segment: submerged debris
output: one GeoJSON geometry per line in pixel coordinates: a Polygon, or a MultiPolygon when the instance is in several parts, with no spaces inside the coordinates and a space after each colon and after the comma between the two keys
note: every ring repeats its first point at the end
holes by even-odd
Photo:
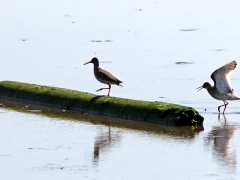
{"type": "Polygon", "coordinates": [[[91,40],[91,42],[102,42],[102,40],[91,40]]]}
{"type": "Polygon", "coordinates": [[[193,62],[175,62],[175,64],[183,64],[181,65],[186,64],[193,64],[193,62]]]}
{"type": "Polygon", "coordinates": [[[63,16],[65,17],[70,17],[72,16],[67,14],[65,15],[63,16]]]}
{"type": "Polygon", "coordinates": [[[112,40],[91,40],[91,42],[112,42],[112,40]]]}
{"type": "Polygon", "coordinates": [[[102,61],[99,63],[113,63],[110,61],[102,61]]]}
{"type": "Polygon", "coordinates": [[[200,29],[197,28],[192,28],[194,29],[189,28],[191,29],[181,29],[178,31],[195,31],[200,29]]]}

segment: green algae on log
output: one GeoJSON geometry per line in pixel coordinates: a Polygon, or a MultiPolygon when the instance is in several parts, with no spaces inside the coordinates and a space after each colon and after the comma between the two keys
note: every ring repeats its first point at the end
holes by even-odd
{"type": "Polygon", "coordinates": [[[163,102],[155,102],[135,100],[114,97],[102,96],[98,96],[89,93],[66,89],[54,87],[44,86],[33,84],[24,83],[11,81],[2,81],[0,84],[0,97],[6,99],[25,102],[67,109],[81,112],[85,112],[102,115],[115,117],[144,122],[166,125],[182,126],[189,125],[202,125],[203,121],[203,117],[193,108],[180,105],[167,103],[163,102]]]}

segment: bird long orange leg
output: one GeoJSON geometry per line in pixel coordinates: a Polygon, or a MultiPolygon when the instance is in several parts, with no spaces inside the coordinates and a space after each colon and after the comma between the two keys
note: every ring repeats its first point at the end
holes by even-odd
{"type": "Polygon", "coordinates": [[[101,88],[95,91],[97,91],[98,92],[102,90],[106,89],[110,90],[108,92],[108,97],[110,93],[111,85],[109,84],[107,85],[110,87],[106,88],[101,88]]]}
{"type": "Polygon", "coordinates": [[[224,114],[226,107],[228,104],[229,103],[225,100],[223,100],[224,104],[225,105],[218,106],[218,110],[220,114],[220,107],[225,106],[223,113],[224,114]]]}
{"type": "Polygon", "coordinates": [[[228,104],[229,103],[225,100],[224,102],[225,106],[223,113],[224,114],[226,107],[228,104]]]}

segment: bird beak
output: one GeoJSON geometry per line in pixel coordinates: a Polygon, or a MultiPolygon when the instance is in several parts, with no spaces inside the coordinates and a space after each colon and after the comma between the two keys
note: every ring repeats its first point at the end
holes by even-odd
{"type": "Polygon", "coordinates": [[[91,61],[88,62],[82,65],[85,65],[91,63],[91,61]]]}
{"type": "Polygon", "coordinates": [[[197,88],[197,92],[201,90],[202,88],[203,90],[203,86],[201,86],[197,88]]]}

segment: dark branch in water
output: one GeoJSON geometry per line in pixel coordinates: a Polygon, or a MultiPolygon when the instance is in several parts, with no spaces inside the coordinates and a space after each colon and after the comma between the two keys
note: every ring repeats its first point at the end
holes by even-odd
{"type": "Polygon", "coordinates": [[[181,65],[186,64],[193,64],[193,62],[175,62],[175,64],[183,64],[181,65]]]}

